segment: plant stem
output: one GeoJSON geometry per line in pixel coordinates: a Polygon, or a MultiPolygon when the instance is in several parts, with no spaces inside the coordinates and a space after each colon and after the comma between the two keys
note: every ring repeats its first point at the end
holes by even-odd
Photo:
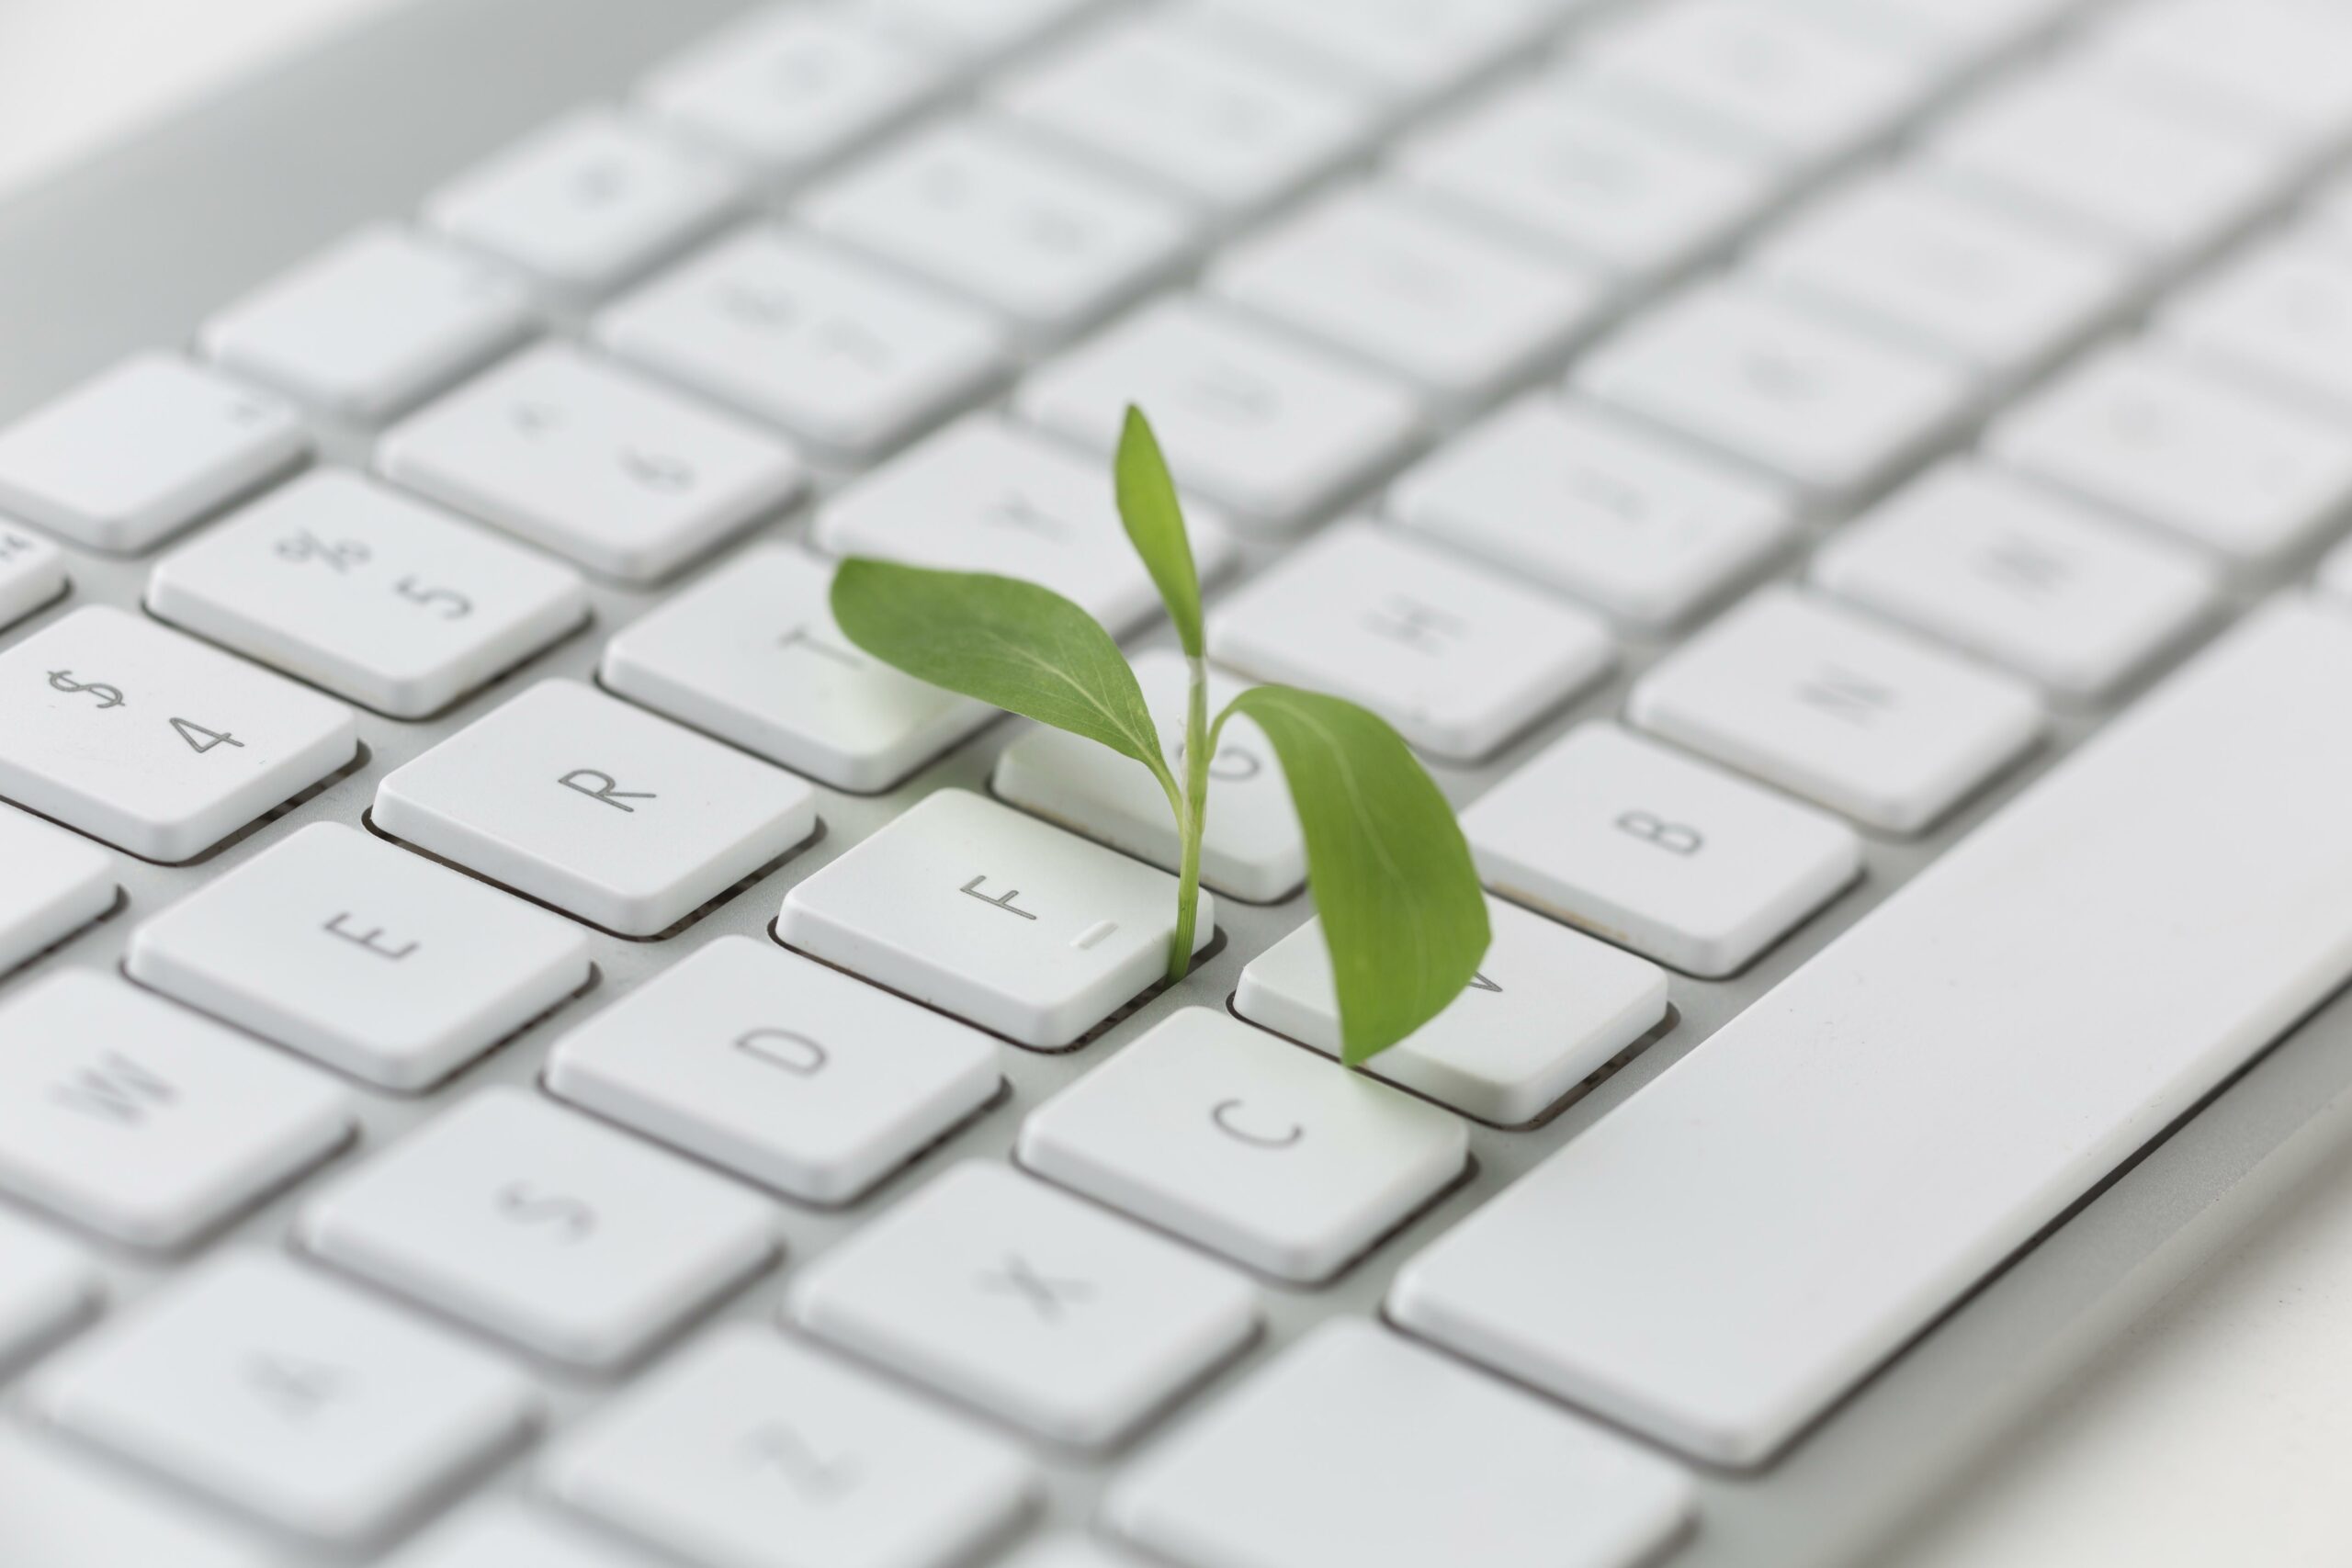
{"type": "Polygon", "coordinates": [[[1170,985],[1184,977],[1192,960],[1200,889],[1200,872],[1212,746],[1207,731],[1207,683],[1204,659],[1188,657],[1189,689],[1183,755],[1185,777],[1178,815],[1181,845],[1180,879],[1177,924],[1170,952],[1168,975],[1170,985]]]}

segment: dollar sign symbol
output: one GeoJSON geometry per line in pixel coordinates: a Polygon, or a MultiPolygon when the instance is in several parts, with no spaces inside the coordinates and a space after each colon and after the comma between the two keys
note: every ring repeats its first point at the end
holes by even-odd
{"type": "Polygon", "coordinates": [[[62,693],[71,694],[86,692],[97,699],[100,711],[124,705],[126,700],[119,688],[105,682],[80,682],[72,679],[70,670],[49,671],[48,680],[52,688],[62,693]]]}

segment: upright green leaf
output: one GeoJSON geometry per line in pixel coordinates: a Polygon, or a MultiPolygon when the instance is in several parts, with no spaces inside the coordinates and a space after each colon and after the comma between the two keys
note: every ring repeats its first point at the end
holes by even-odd
{"type": "Polygon", "coordinates": [[[1373,713],[1334,697],[1270,684],[1241,693],[1217,722],[1242,712],[1267,736],[1287,779],[1306,840],[1310,880],[1329,953],[1340,1015],[1344,1060],[1356,1066],[1402,1040],[1453,1002],[1473,978],[1491,940],[1485,902],[1473,860],[1449,804],[1395,730],[1373,713]]]}
{"type": "Polygon", "coordinates": [[[1178,494],[1153,430],[1139,408],[1128,407],[1114,468],[1117,507],[1129,538],[1155,582],[1189,658],[1204,657],[1202,603],[1197,570],[1178,494]]]}
{"type": "Polygon", "coordinates": [[[916,678],[1091,739],[1148,765],[1166,784],[1169,777],[1157,730],[1128,662],[1109,634],[1080,606],[1048,590],[1027,581],[989,574],[944,571],[856,557],[842,563],[831,588],[831,610],[843,633],[861,649],[916,678]]]}

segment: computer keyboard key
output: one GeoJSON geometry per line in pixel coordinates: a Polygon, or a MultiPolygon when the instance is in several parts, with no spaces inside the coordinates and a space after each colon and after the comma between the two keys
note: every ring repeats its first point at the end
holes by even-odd
{"type": "Polygon", "coordinates": [[[1778,184],[1770,168],[1729,151],[1674,132],[1595,100],[1589,81],[1570,70],[1481,99],[1403,141],[1390,159],[1396,176],[1470,214],[1623,277],[1643,280],[1679,269],[1714,247],[1762,209],[1778,184]]]}
{"type": "Polygon", "coordinates": [[[6,807],[0,807],[0,865],[8,869],[0,882],[0,976],[11,971],[106,915],[119,898],[117,869],[111,855],[85,840],[6,807]]]}
{"type": "MultiPolygon", "coordinates": [[[[1157,781],[1131,760],[1064,730],[1027,725],[1001,754],[989,785],[999,798],[1171,872],[1180,868],[1180,844],[1172,812],[1157,781]]],[[[1259,903],[1278,902],[1300,889],[1306,878],[1305,840],[1278,761],[1254,723],[1238,716],[1227,726],[1209,769],[1215,802],[1204,827],[1201,864],[1203,883],[1222,895],[1259,903]]],[[[1188,688],[1185,662],[1174,649],[1154,649],[1136,657],[1133,665],[1170,762],[1180,776],[1188,688]]],[[[1247,684],[1212,669],[1208,686],[1210,713],[1218,714],[1247,684]]]]}
{"type": "Polygon", "coordinates": [[[2044,730],[2044,714],[2032,690],[2012,678],[1973,666],[1899,631],[1781,586],[1760,591],[1645,673],[1628,696],[1627,716],[1642,728],[1893,835],[1922,832],[2034,745],[2044,730]]]}
{"type": "Polygon", "coordinates": [[[1410,532],[1505,570],[1516,578],[1572,595],[1621,623],[1653,631],[1676,626],[1752,575],[1790,541],[1797,526],[1793,497],[1760,478],[1599,411],[1545,395],[1529,395],[1493,414],[1407,471],[1388,491],[1386,514],[1410,532]]]}
{"type": "Polygon", "coordinates": [[[32,1389],[35,1408],[68,1431],[239,1510],[303,1537],[348,1548],[379,1540],[430,1500],[467,1482],[481,1463],[515,1443],[536,1414],[537,1399],[524,1380],[488,1354],[278,1255],[238,1249],[171,1285],[130,1316],[48,1365],[32,1389]]]}
{"type": "Polygon", "coordinates": [[[340,419],[370,423],[404,411],[521,340],[532,325],[524,286],[494,266],[380,222],[361,230],[225,308],[204,322],[199,337],[206,354],[225,366],[340,419]]]}
{"type": "Polygon", "coordinates": [[[1208,292],[1405,378],[1442,402],[1476,403],[1556,360],[1597,321],[1605,298],[1598,278],[1481,231],[1401,186],[1363,186],[1343,190],[1226,251],[1211,265],[1204,283],[1208,292]]]}
{"type": "Polygon", "coordinates": [[[547,1060],[546,1085],[563,1100],[807,1203],[849,1203],[987,1105],[1001,1089],[997,1043],[974,1030],[803,956],[747,937],[721,937],[560,1040],[547,1060]]]}
{"type": "Polygon", "coordinates": [[[1462,814],[1461,823],[1486,884],[1496,891],[1692,975],[1715,979],[1734,975],[1852,883],[1862,870],[1861,842],[1844,823],[1786,800],[1606,723],[1592,723],[1570,731],[1504,779],[1462,814]]]}
{"type": "Polygon", "coordinates": [[[1081,22],[1102,0],[864,0],[862,14],[885,31],[927,51],[969,65],[990,63],[1081,22]]]}
{"type": "Polygon", "coordinates": [[[660,579],[798,498],[808,480],[790,449],[763,432],[566,345],[548,344],[477,379],[390,431],[378,450],[378,466],[394,481],[617,580],[639,584],[660,579]]]}
{"type": "Polygon", "coordinates": [[[2204,374],[2162,348],[2123,345],[2084,362],[1996,422],[1985,439],[1995,458],[2215,552],[2233,566],[2267,563],[2309,544],[2335,524],[2352,499],[2352,440],[2336,423],[2204,374]]]}
{"type": "Polygon", "coordinates": [[[96,604],[54,621],[0,653],[0,795],[151,862],[187,862],[351,761],[359,749],[355,717],[344,705],[141,616],[96,604]]]}
{"type": "Polygon", "coordinates": [[[397,717],[420,718],[440,711],[580,626],[589,615],[588,597],[577,574],[411,498],[385,490],[345,469],[318,469],[263,498],[164,556],[150,578],[146,604],[156,616],[365,706],[397,717]]]}
{"type": "MultiPolygon", "coordinates": [[[[0,1370],[11,1370],[93,1310],[102,1291],[101,1277],[87,1258],[70,1245],[29,1223],[0,1212],[0,1370]]],[[[11,1567],[17,1562],[21,1540],[11,1540],[11,1567]]],[[[6,1513],[12,1534],[17,1523],[15,1514],[6,1513]]]]}
{"type": "Polygon", "coordinates": [[[250,1537],[227,1534],[211,1519],[138,1482],[120,1479],[112,1469],[57,1443],[9,1427],[0,1427],[0,1517],[7,1519],[11,1568],[112,1568],[116,1565],[169,1564],[173,1568],[276,1568],[278,1553],[250,1537]]]}
{"type": "MultiPolygon", "coordinates": [[[[1491,945],[1469,987],[1439,1016],[1367,1064],[1366,1071],[1485,1122],[1504,1126],[1525,1125],[1667,1019],[1668,979],[1655,964],[1490,897],[1491,945]]],[[[1335,1057],[1341,1054],[1340,1022],[1320,919],[1312,919],[1250,962],[1243,972],[1233,1006],[1243,1018],[1335,1057]]]]}
{"type": "Polygon", "coordinates": [[[184,1003],[381,1088],[414,1092],[434,1085],[586,986],[593,973],[587,939],[578,927],[345,824],[314,823],[193,892],[134,931],[125,966],[131,978],[184,1003]]]}
{"type": "Polygon", "coordinates": [[[323,1157],[348,1138],[353,1120],[347,1096],[322,1075],[288,1061],[246,1037],[95,970],[56,969],[12,993],[0,1015],[0,1190],[131,1247],[171,1247],[187,1243],[323,1157]]]}
{"type": "Polygon", "coordinates": [[[795,180],[840,157],[926,107],[945,84],[938,65],[843,10],[832,11],[780,6],[762,8],[659,66],[639,87],[641,107],[669,128],[749,163],[770,178],[795,180]]]}
{"type": "Polygon", "coordinates": [[[1384,716],[1413,745],[1436,757],[1468,762],[1486,756],[1544,714],[1595,682],[1615,661],[1614,641],[1598,620],[1504,577],[1457,561],[1408,535],[1358,520],[1328,531],[1218,604],[1207,623],[1210,651],[1220,663],[1258,679],[1298,685],[1351,699],[1384,716]]]}
{"type": "Polygon", "coordinates": [[[738,179],[717,159],[697,155],[612,110],[593,108],[572,112],[525,138],[434,193],[424,204],[425,220],[448,237],[503,261],[569,298],[593,297],[626,281],[717,226],[735,206],[741,193],[738,179]]]}
{"type": "Polygon", "coordinates": [[[54,546],[25,530],[14,528],[0,521],[0,628],[4,628],[63,597],[70,584],[62,553],[54,546]]]}
{"type": "MultiPolygon", "coordinates": [[[[991,412],[962,420],[831,497],[820,508],[811,532],[818,547],[836,556],[870,556],[942,570],[992,572],[1037,582],[1069,598],[1119,636],[1164,615],[1159,592],[1123,529],[1102,465],[991,412]]],[[[1234,563],[1234,543],[1220,513],[1197,503],[1186,509],[1196,564],[1203,579],[1213,581],[1234,563]]]]}
{"type": "Polygon", "coordinates": [[[2112,250],[2075,235],[2037,226],[1984,201],[1915,175],[1880,175],[1838,189],[1779,229],[1753,251],[1748,265],[1770,284],[1859,325],[1957,362],[1988,378],[2006,381],[2038,368],[2109,321],[2124,305],[2134,282],[2133,269],[2112,250]]]}
{"type": "Polygon", "coordinates": [[[1581,6],[1577,0],[1383,0],[1336,6],[1318,0],[1212,0],[1211,12],[1243,46],[1320,63],[1385,95],[1417,104],[1438,98],[1541,48],[1566,14],[1581,6]]]}
{"type": "Polygon", "coordinates": [[[607,690],[837,789],[866,793],[887,790],[1000,715],[997,710],[913,680],[861,651],[841,633],[829,609],[834,566],[791,546],[754,545],[713,573],[667,599],[607,641],[598,678],[607,690]]]}
{"type": "Polygon", "coordinates": [[[1142,187],[1043,142],[978,120],[931,125],[870,157],[800,197],[795,215],[820,232],[876,255],[1010,318],[1030,342],[1050,342],[1087,326],[1166,276],[1186,259],[1198,236],[1199,223],[1175,198],[1142,187]]]}
{"type": "Polygon", "coordinates": [[[2015,204],[2021,213],[2117,245],[2144,264],[2168,264],[2212,245],[2277,196],[2292,168],[2274,146],[2139,93],[2093,62],[2041,68],[2002,79],[1929,130],[1920,143],[1921,165],[1996,199],[2015,204]]]}
{"type": "Polygon", "coordinates": [[[1036,1483],[1030,1462],[1014,1444],[770,1329],[744,1324],[708,1337],[568,1436],[547,1461],[543,1479],[559,1499],[602,1523],[690,1561],[745,1568],[951,1568],[1009,1531],[1034,1498],[1036,1483]]]}
{"type": "Polygon", "coordinates": [[[1087,33],[1046,58],[1011,75],[991,94],[992,107],[1018,122],[1117,164],[1186,197],[1225,219],[1237,220],[1269,208],[1362,148],[1377,128],[1375,100],[1326,75],[1218,39],[1202,20],[1175,12],[1148,13],[1087,33]]]}
{"type": "Polygon", "coordinates": [[[1756,5],[1745,0],[1670,0],[1642,8],[1587,37],[1577,57],[1579,70],[1600,95],[1749,156],[1808,164],[1838,158],[1884,136],[1925,98],[1933,80],[1917,58],[1870,46],[1792,7],[1756,5]]]}
{"type": "Polygon", "coordinates": [[[1246,1343],[1258,1328],[1257,1291],[1241,1277],[1182,1247],[991,1160],[958,1165],[820,1258],[795,1280],[786,1312],[806,1331],[1057,1444],[1098,1449],[1120,1441],[1246,1343]]]}
{"type": "MultiPolygon", "coordinates": [[[[969,791],[937,791],[788,892],[775,931],[783,942],[831,964],[1036,1049],[1067,1048],[1166,975],[1175,920],[1175,878],[969,791]]],[[[1215,931],[1215,896],[1204,892],[1200,898],[1194,953],[1208,945],[1215,931]]]]}
{"type": "Polygon", "coordinates": [[[880,456],[977,397],[1006,373],[1012,351],[1009,333],[987,312],[786,230],[764,229],[741,233],[704,251],[608,307],[593,324],[598,342],[624,358],[783,429],[831,462],[857,464],[880,456]]]}
{"type": "Polygon", "coordinates": [[[2204,558],[1999,470],[1961,462],[1933,472],[1831,538],[1814,558],[1814,581],[1839,596],[1916,627],[2025,676],[2067,702],[2105,700],[2178,642],[2219,606],[2218,574],[2204,558]]]}
{"type": "Polygon", "coordinates": [[[1777,474],[1826,502],[1842,500],[1882,481],[1950,429],[1968,410],[1972,392],[1966,374],[1945,362],[1809,313],[1750,283],[1713,284],[1677,299],[1617,333],[1580,363],[1573,385],[1606,404],[1651,420],[1777,474]]]}
{"type": "Polygon", "coordinates": [[[1454,1180],[1465,1168],[1466,1126],[1456,1117],[1397,1090],[1374,1083],[1217,1011],[1191,1007],[1176,1012],[1031,1112],[1020,1131],[1018,1156],[1030,1170],[1270,1276],[1296,1284],[1316,1284],[1331,1279],[1454,1180]]]}
{"type": "Polygon", "coordinates": [[[1809,964],[1404,1267],[1386,1308],[1407,1330],[1708,1461],[1741,1466],[1763,1462],[2342,985],[2352,968],[2352,619],[2294,597],[2259,612],[1937,861],[1809,964]]]}
{"type": "Polygon", "coordinates": [[[328,1263],[560,1363],[606,1371],[628,1362],[775,1256],[772,1206],[728,1181],[514,1087],[485,1089],[413,1132],[307,1203],[296,1224],[300,1243],[328,1263]]]}
{"type": "Polygon", "coordinates": [[[1355,489],[1402,455],[1421,433],[1417,399],[1402,385],[1249,323],[1228,310],[1190,298],[1148,307],[1034,373],[1014,398],[1019,412],[1034,422],[1107,456],[1115,448],[1127,406],[1139,406],[1150,416],[1172,470],[1247,525],[1275,528],[1295,525],[1355,489]]]}
{"type": "Polygon", "coordinates": [[[2158,0],[2109,15],[2087,45],[2101,59],[2116,61],[2164,90],[2177,91],[2193,108],[2224,112],[2269,128],[2323,156],[2352,130],[2352,21],[2332,7],[2281,0],[2158,0]]]}
{"type": "Polygon", "coordinates": [[[2338,419],[2352,406],[2352,256],[2314,234],[2291,236],[2248,251],[2195,282],[2166,303],[2157,317],[2157,333],[2193,360],[2224,374],[2243,377],[2278,394],[2312,402],[2315,411],[2338,419]]]}
{"type": "Polygon", "coordinates": [[[0,509],[93,549],[124,553],[141,550],[237,497],[257,488],[302,461],[311,443],[292,408],[169,354],[146,353],[132,356],[0,429],[0,509]]]}
{"type": "Polygon", "coordinates": [[[813,790],[798,779],[576,682],[551,679],[530,688],[380,781],[372,818],[382,832],[609,931],[632,938],[656,936],[810,838],[816,829],[813,790]]]}
{"type": "Polygon", "coordinates": [[[1420,1568],[1444,1562],[1487,1568],[1631,1568],[1652,1562],[1688,1528],[1694,1512],[1694,1486],[1683,1470],[1598,1427],[1357,1320],[1328,1322],[1153,1449],[1114,1482],[1104,1509],[1114,1529],[1154,1551],[1204,1568],[1313,1568],[1335,1562],[1360,1568],[1420,1568]],[[1413,1456],[1408,1483],[1393,1467],[1399,1453],[1413,1456]]]}
{"type": "Polygon", "coordinates": [[[652,1568],[648,1560],[547,1510],[503,1496],[481,1504],[430,1532],[385,1562],[384,1568],[652,1568]]]}

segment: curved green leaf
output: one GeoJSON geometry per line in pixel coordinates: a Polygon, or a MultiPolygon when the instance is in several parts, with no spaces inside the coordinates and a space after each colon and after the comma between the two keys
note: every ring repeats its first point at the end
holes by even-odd
{"type": "Polygon", "coordinates": [[[1342,699],[1269,684],[1245,691],[1219,716],[1218,729],[1235,712],[1246,714],[1264,733],[1282,764],[1304,832],[1310,878],[1329,953],[1340,1009],[1344,1061],[1357,1066],[1409,1035],[1453,1002],[1473,978],[1491,940],[1485,899],[1470,852],[1449,804],[1396,732],[1374,714],[1342,699]]]}
{"type": "Polygon", "coordinates": [[[865,652],[918,679],[1091,739],[1148,765],[1165,784],[1169,776],[1158,733],[1131,669],[1111,636],[1080,606],[1046,588],[1003,576],[939,570],[854,557],[841,563],[831,592],[831,613],[846,637],[865,652]]]}
{"type": "Polygon", "coordinates": [[[1152,428],[1139,409],[1128,407],[1114,465],[1114,484],[1117,508],[1129,538],[1157,586],[1188,658],[1204,657],[1202,601],[1197,570],[1178,494],[1152,428]]]}

